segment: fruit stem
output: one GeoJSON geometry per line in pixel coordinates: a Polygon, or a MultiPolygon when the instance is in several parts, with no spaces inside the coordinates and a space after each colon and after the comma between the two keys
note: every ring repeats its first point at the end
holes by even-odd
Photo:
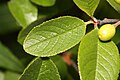
{"type": "Polygon", "coordinates": [[[84,23],[87,25],[89,24],[93,24],[95,23],[91,20],[88,21],[84,23]]]}
{"type": "Polygon", "coordinates": [[[116,22],[115,24],[112,24],[116,27],[115,28],[120,25],[120,21],[116,22]]]}

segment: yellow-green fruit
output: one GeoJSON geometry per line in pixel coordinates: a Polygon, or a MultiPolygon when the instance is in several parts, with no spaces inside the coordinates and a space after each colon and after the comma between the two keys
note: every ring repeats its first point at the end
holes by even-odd
{"type": "Polygon", "coordinates": [[[111,39],[115,34],[116,30],[114,26],[110,24],[106,24],[104,25],[100,28],[98,32],[98,37],[99,35],[100,40],[105,41],[107,41],[111,39]]]}
{"type": "Polygon", "coordinates": [[[120,4],[120,0],[115,0],[116,2],[120,4]]]}

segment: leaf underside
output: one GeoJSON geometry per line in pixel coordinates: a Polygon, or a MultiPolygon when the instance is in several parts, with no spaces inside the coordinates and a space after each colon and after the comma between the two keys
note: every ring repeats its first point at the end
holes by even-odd
{"type": "Polygon", "coordinates": [[[25,51],[30,54],[37,56],[46,57],[55,55],[65,51],[69,49],[79,43],[82,38],[85,34],[86,25],[85,24],[83,21],[75,17],[65,16],[64,17],[60,17],[49,21],[45,22],[42,24],[32,29],[32,30],[28,35],[25,40],[23,46],[25,51]]]}
{"type": "Polygon", "coordinates": [[[107,42],[103,42],[99,41],[97,33],[98,30],[96,29],[92,31],[85,36],[82,40],[79,48],[78,61],[79,70],[81,80],[117,80],[119,72],[119,53],[117,48],[113,42],[111,41],[107,42]]]}

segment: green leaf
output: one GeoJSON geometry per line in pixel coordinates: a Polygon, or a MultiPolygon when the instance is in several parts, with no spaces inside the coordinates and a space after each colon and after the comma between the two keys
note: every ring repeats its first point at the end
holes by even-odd
{"type": "Polygon", "coordinates": [[[5,79],[3,80],[18,80],[18,77],[19,79],[20,74],[14,72],[8,71],[5,73],[5,79]]]}
{"type": "Polygon", "coordinates": [[[17,25],[15,20],[12,15],[11,15],[9,10],[7,4],[0,4],[0,19],[1,17],[0,22],[0,34],[6,34],[12,32],[13,32],[20,29],[20,26],[17,25]]]}
{"type": "Polygon", "coordinates": [[[81,39],[84,35],[85,34],[86,24],[81,20],[75,17],[67,16],[63,16],[65,17],[61,17],[45,22],[42,24],[32,29],[31,31],[26,38],[23,45],[25,51],[30,54],[37,56],[45,57],[48,56],[52,56],[65,51],[69,49],[79,43],[81,39]]]}
{"type": "Polygon", "coordinates": [[[31,0],[32,2],[38,5],[45,7],[53,6],[54,5],[56,0],[31,0]]]}
{"type": "Polygon", "coordinates": [[[82,40],[79,48],[78,59],[79,71],[81,80],[117,80],[119,72],[119,53],[117,48],[115,44],[111,41],[107,42],[103,42],[99,41],[97,33],[98,33],[98,29],[94,29],[94,30],[87,34],[82,40]]]}
{"type": "Polygon", "coordinates": [[[46,19],[43,18],[41,19],[36,21],[30,25],[20,31],[18,35],[18,42],[22,45],[24,41],[25,38],[28,34],[33,28],[35,26],[41,23],[46,19]]]}
{"type": "Polygon", "coordinates": [[[57,69],[55,65],[52,61],[53,60],[47,59],[36,58],[36,59],[31,62],[25,70],[19,80],[60,80],[60,77],[57,69]]]}
{"type": "Polygon", "coordinates": [[[50,57],[51,59],[55,64],[58,69],[60,75],[62,80],[67,76],[68,72],[67,70],[67,66],[65,62],[64,62],[62,57],[58,55],[50,57]]]}
{"type": "Polygon", "coordinates": [[[8,4],[10,10],[12,14],[19,23],[23,28],[27,26],[33,22],[37,19],[37,8],[31,4],[29,0],[11,0],[8,4]]]}
{"type": "Polygon", "coordinates": [[[120,13],[120,4],[118,3],[114,0],[107,0],[112,7],[118,12],[120,13]]]}
{"type": "Polygon", "coordinates": [[[0,42],[0,67],[7,69],[9,69],[15,71],[22,72],[24,68],[21,62],[13,55],[11,51],[2,44],[0,42]]]}
{"type": "Polygon", "coordinates": [[[90,16],[93,16],[96,9],[100,1],[101,0],[73,0],[76,5],[87,14],[90,16]]]}

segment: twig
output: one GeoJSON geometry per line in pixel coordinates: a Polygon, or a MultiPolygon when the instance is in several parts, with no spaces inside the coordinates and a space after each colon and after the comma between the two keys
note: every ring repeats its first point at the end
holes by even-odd
{"type": "Polygon", "coordinates": [[[99,25],[100,25],[108,23],[114,23],[120,21],[120,19],[108,19],[106,18],[102,20],[98,20],[99,25]]]}
{"type": "Polygon", "coordinates": [[[93,22],[94,22],[94,28],[96,28],[99,23],[98,21],[95,17],[91,17],[93,22]]]}

